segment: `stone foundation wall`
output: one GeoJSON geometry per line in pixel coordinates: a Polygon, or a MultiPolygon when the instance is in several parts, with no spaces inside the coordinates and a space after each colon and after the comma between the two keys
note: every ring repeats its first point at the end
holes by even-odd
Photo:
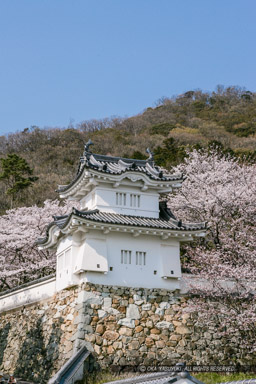
{"type": "Polygon", "coordinates": [[[151,290],[101,286],[86,285],[80,294],[88,295],[93,292],[95,297],[93,303],[83,300],[83,308],[80,309],[81,329],[79,336],[91,344],[98,357],[98,361],[103,367],[129,365],[174,365],[179,362],[185,362],[190,365],[232,365],[236,364],[249,365],[256,365],[256,353],[246,351],[240,347],[239,335],[233,335],[231,339],[220,337],[213,323],[210,327],[203,327],[199,324],[197,315],[186,312],[187,298],[179,293],[156,289],[151,290]],[[87,325],[82,328],[82,323],[87,325]]]}
{"type": "Polygon", "coordinates": [[[64,290],[54,296],[50,299],[6,312],[0,314],[0,370],[8,374],[13,373],[18,377],[29,380],[41,382],[45,382],[58,371],[61,367],[71,356],[76,347],[76,339],[75,335],[77,326],[75,320],[78,313],[76,309],[79,288],[76,287],[68,290],[64,290]]]}
{"type": "Polygon", "coordinates": [[[256,361],[255,355],[249,353],[245,354],[239,345],[239,338],[226,339],[219,336],[214,326],[206,328],[200,327],[197,318],[186,312],[187,302],[186,297],[178,292],[172,292],[158,289],[152,290],[86,284],[61,291],[48,300],[0,314],[0,369],[6,373],[14,372],[16,376],[44,383],[55,374],[81,345],[85,344],[94,354],[102,367],[130,365],[172,365],[185,360],[188,364],[229,365],[239,362],[246,365],[255,365],[256,361]]]}

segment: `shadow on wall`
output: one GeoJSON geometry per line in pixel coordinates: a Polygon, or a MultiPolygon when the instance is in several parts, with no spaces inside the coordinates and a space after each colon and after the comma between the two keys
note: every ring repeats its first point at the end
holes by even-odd
{"type": "Polygon", "coordinates": [[[57,323],[53,323],[52,330],[48,343],[45,346],[45,344],[42,326],[42,317],[37,320],[36,327],[27,332],[26,338],[20,350],[16,366],[15,375],[25,380],[29,380],[40,383],[46,383],[49,379],[51,377],[54,366],[54,362],[58,359],[59,353],[59,346],[62,332],[60,326],[63,321],[61,317],[57,323]]]}
{"type": "Polygon", "coordinates": [[[0,366],[3,363],[4,353],[7,346],[8,337],[9,331],[11,327],[10,323],[8,323],[3,327],[5,328],[0,329],[0,366]]]}

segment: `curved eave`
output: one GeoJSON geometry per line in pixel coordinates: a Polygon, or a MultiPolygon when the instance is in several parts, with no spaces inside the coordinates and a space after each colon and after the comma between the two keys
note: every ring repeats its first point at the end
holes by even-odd
{"type": "MultiPolygon", "coordinates": [[[[112,232],[117,233],[129,233],[136,237],[142,235],[159,236],[164,240],[175,238],[181,241],[190,241],[198,237],[205,237],[207,232],[207,228],[190,229],[178,228],[173,229],[169,228],[164,228],[144,226],[130,225],[126,224],[106,223],[85,219],[73,213],[69,215],[67,220],[61,228],[54,222],[49,225],[46,236],[45,238],[38,239],[37,244],[40,249],[44,249],[56,247],[59,240],[64,236],[79,231],[85,233],[94,230],[100,231],[105,234],[112,232]]],[[[196,223],[197,226],[205,226],[205,223],[196,223]]]]}
{"type": "Polygon", "coordinates": [[[150,177],[150,175],[144,172],[127,170],[123,171],[119,173],[107,173],[103,171],[84,166],[76,178],[69,185],[63,186],[59,186],[57,191],[61,198],[73,197],[74,200],[79,200],[80,196],[79,192],[85,190],[83,191],[89,190],[89,185],[97,185],[98,182],[109,182],[113,183],[115,187],[118,187],[124,179],[128,179],[132,182],[136,182],[140,181],[143,183],[141,187],[142,191],[150,188],[157,189],[161,193],[166,193],[171,192],[173,188],[177,188],[181,187],[184,177],[180,175],[174,175],[167,179],[162,179],[150,177]]]}

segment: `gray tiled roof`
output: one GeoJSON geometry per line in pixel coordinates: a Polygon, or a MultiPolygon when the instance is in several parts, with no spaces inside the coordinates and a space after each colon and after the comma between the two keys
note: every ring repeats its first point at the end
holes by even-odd
{"type": "Polygon", "coordinates": [[[124,158],[120,157],[116,157],[94,154],[85,151],[84,156],[80,158],[80,161],[77,174],[75,178],[71,183],[67,185],[59,186],[58,192],[64,192],[70,188],[80,177],[85,169],[90,169],[95,170],[102,173],[114,175],[119,175],[123,173],[128,171],[133,172],[138,172],[146,174],[149,178],[158,181],[172,181],[184,179],[182,174],[173,174],[167,173],[159,167],[155,165],[153,160],[151,158],[147,160],[141,160],[124,158]]]}
{"type": "Polygon", "coordinates": [[[194,223],[184,224],[180,221],[176,219],[168,208],[166,202],[161,202],[159,205],[160,210],[160,214],[159,218],[152,218],[137,216],[116,214],[114,213],[100,212],[98,209],[90,211],[80,211],[74,208],[69,215],[59,216],[54,216],[54,221],[51,223],[49,225],[46,232],[46,237],[38,239],[37,243],[42,244],[47,241],[49,230],[53,225],[57,225],[60,229],[64,228],[69,221],[71,216],[85,219],[90,221],[94,223],[103,223],[115,225],[122,225],[134,227],[144,228],[169,230],[182,231],[191,231],[206,230],[206,223],[194,223]]]}
{"type": "Polygon", "coordinates": [[[104,383],[105,384],[175,384],[173,383],[180,384],[205,384],[200,381],[191,375],[186,371],[183,372],[172,372],[174,373],[168,372],[157,372],[152,374],[139,375],[126,379],[115,381],[104,383]]]}
{"type": "Polygon", "coordinates": [[[167,382],[172,379],[173,379],[173,375],[169,372],[155,372],[157,373],[146,374],[142,374],[125,379],[123,379],[106,383],[103,384],[138,384],[136,383],[145,384],[145,383],[152,384],[163,384],[167,382]]]}

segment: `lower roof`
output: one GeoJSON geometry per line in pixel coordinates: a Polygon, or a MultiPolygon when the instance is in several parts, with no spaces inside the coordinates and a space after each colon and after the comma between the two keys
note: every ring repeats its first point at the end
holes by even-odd
{"type": "Polygon", "coordinates": [[[202,231],[206,232],[207,226],[205,222],[199,223],[182,223],[182,221],[176,219],[172,213],[168,208],[166,202],[160,202],[159,206],[160,210],[159,218],[151,218],[145,217],[102,212],[97,209],[95,210],[91,210],[81,211],[73,208],[71,213],[69,215],[59,216],[54,216],[54,221],[48,225],[46,232],[46,236],[37,240],[37,244],[43,245],[48,242],[51,228],[55,226],[61,230],[67,226],[72,218],[83,219],[87,222],[107,224],[108,225],[116,225],[141,228],[158,229],[173,231],[191,232],[202,231]]]}

